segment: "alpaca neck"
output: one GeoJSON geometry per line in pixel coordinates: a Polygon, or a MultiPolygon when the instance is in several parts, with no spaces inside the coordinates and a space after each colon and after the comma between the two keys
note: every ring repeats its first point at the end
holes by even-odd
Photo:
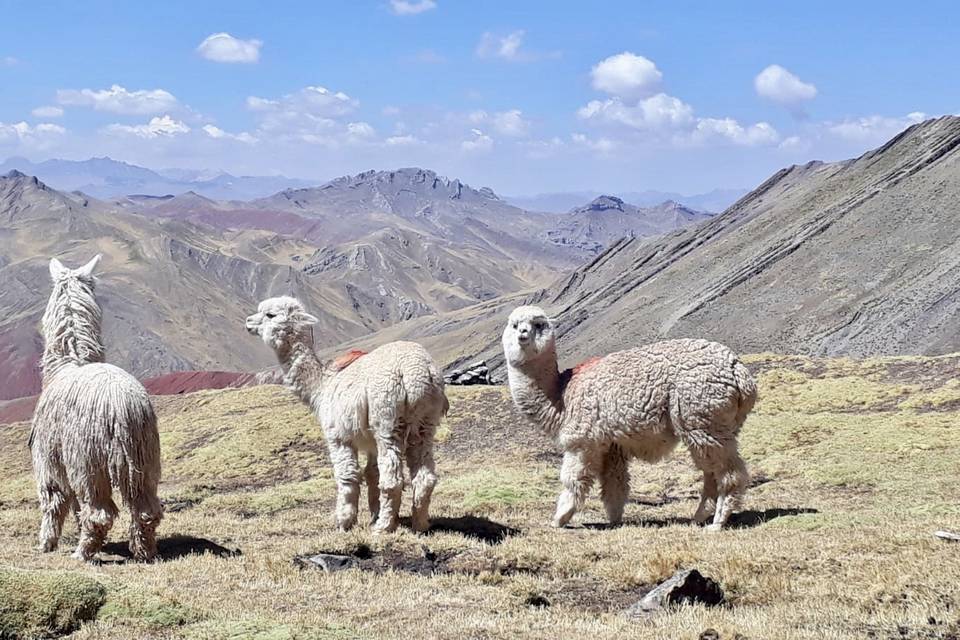
{"type": "Polygon", "coordinates": [[[508,365],[508,378],[512,396],[518,409],[523,415],[536,424],[548,435],[553,436],[560,430],[564,408],[561,377],[554,357],[546,357],[544,362],[538,362],[523,366],[508,365]]]}
{"type": "Polygon", "coordinates": [[[91,290],[87,290],[75,281],[66,281],[58,284],[49,301],[43,318],[45,344],[41,362],[44,387],[64,368],[104,361],[104,350],[101,333],[101,310],[95,299],[91,290]]]}
{"type": "Polygon", "coordinates": [[[327,374],[326,368],[317,357],[310,341],[304,338],[298,338],[292,344],[277,349],[277,355],[284,373],[284,385],[293,392],[306,404],[312,406],[312,400],[316,392],[320,389],[327,374]]]}

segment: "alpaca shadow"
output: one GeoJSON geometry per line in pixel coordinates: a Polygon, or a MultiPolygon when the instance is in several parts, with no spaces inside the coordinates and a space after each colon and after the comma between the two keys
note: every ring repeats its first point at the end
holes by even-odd
{"type": "MultiPolygon", "coordinates": [[[[194,554],[198,555],[209,554],[224,558],[236,557],[243,554],[239,549],[230,549],[208,539],[179,535],[175,535],[157,540],[157,560],[171,560],[194,554]]],[[[120,557],[126,560],[133,559],[126,542],[113,542],[104,545],[101,551],[105,554],[120,557]]]]}
{"type": "MultiPolygon", "coordinates": [[[[799,508],[772,508],[761,511],[749,510],[732,514],[727,522],[726,529],[745,529],[759,526],[767,522],[781,517],[815,513],[819,513],[818,509],[801,507],[799,508]]],[[[602,530],[613,529],[625,526],[660,528],[676,525],[682,525],[689,526],[694,524],[691,518],[683,517],[666,517],[624,521],[620,524],[600,523],[584,523],[583,528],[602,530]]]]}
{"type": "MultiPolygon", "coordinates": [[[[520,530],[496,522],[482,517],[469,515],[455,518],[443,517],[432,517],[430,529],[426,532],[428,536],[437,532],[457,533],[465,537],[476,539],[492,545],[503,543],[506,538],[520,534],[520,530]]],[[[403,525],[410,526],[409,518],[403,518],[403,525]]]]}

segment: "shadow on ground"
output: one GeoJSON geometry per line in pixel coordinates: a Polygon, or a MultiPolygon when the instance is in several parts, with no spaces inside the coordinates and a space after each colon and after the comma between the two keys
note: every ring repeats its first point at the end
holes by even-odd
{"type": "MultiPolygon", "coordinates": [[[[798,508],[772,508],[761,511],[749,510],[732,514],[726,526],[730,529],[743,529],[756,527],[780,517],[819,513],[818,509],[800,507],[798,508]]],[[[584,523],[583,528],[604,530],[625,526],[646,527],[659,528],[676,525],[684,525],[688,526],[693,524],[692,519],[684,517],[668,517],[633,520],[628,520],[618,525],[614,525],[607,523],[584,523]]]]}
{"type": "MultiPolygon", "coordinates": [[[[496,522],[482,517],[469,515],[454,518],[444,517],[431,517],[431,525],[427,535],[438,532],[457,533],[466,537],[476,539],[492,545],[501,543],[508,537],[520,534],[520,530],[496,522]]],[[[402,522],[405,526],[410,526],[409,518],[404,518],[402,522]]]]}
{"type": "MultiPolygon", "coordinates": [[[[157,543],[158,550],[157,559],[164,560],[171,560],[194,554],[202,555],[208,553],[220,557],[227,558],[241,555],[241,551],[237,549],[230,549],[208,539],[179,535],[175,535],[159,539],[157,543]]],[[[127,542],[114,542],[104,545],[102,550],[104,554],[116,556],[126,559],[131,559],[132,555],[128,548],[127,542]]]]}

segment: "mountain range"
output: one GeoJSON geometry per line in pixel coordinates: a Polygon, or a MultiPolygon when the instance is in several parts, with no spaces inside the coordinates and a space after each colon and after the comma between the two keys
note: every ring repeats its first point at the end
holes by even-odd
{"type": "Polygon", "coordinates": [[[265,196],[284,189],[308,186],[312,182],[280,176],[236,176],[220,171],[202,171],[171,169],[157,171],[104,157],[79,161],[56,159],[35,163],[21,157],[13,157],[0,164],[0,175],[14,170],[37,177],[50,186],[63,191],[79,191],[98,198],[108,198],[133,194],[159,195],[174,194],[192,191],[211,198],[244,200],[265,196]]]}
{"type": "MultiPolygon", "coordinates": [[[[649,190],[645,191],[617,192],[610,195],[640,207],[652,207],[668,201],[676,202],[692,210],[715,213],[723,211],[749,192],[749,189],[715,189],[706,193],[691,195],[684,195],[679,193],[649,190]]],[[[506,196],[505,199],[513,205],[530,210],[560,213],[569,211],[606,194],[595,191],[578,191],[549,193],[525,196],[506,196]]]]}
{"type": "Polygon", "coordinates": [[[272,355],[243,333],[242,319],[266,296],[296,294],[322,319],[315,336],[319,349],[350,341],[407,320],[454,311],[516,292],[536,290],[584,261],[609,238],[672,229],[680,220],[635,207],[608,217],[609,232],[602,219],[592,222],[587,232],[575,225],[581,214],[536,214],[508,205],[489,189],[477,189],[427,170],[414,168],[349,175],[314,188],[290,189],[249,202],[215,200],[194,192],[168,196],[135,195],[103,200],[78,192],[64,193],[16,170],[0,179],[0,401],[33,393],[40,387],[36,364],[42,345],[36,329],[49,289],[46,260],[55,254],[70,264],[82,263],[95,253],[104,253],[100,291],[110,360],[145,378],[188,368],[254,371],[274,364],[272,355]],[[573,233],[590,236],[592,244],[585,248],[563,240],[568,225],[573,233]]]}
{"type": "Polygon", "coordinates": [[[852,160],[831,163],[813,162],[782,169],[722,214],[696,225],[654,238],[624,238],[610,245],[603,253],[535,293],[518,293],[450,313],[403,323],[364,340],[378,342],[401,338],[418,340],[451,365],[484,358],[495,371],[502,363],[498,336],[511,307],[520,304],[540,304],[558,321],[560,359],[568,366],[586,358],[664,338],[703,337],[724,342],[739,351],[866,357],[877,355],[941,354],[960,351],[960,117],[948,116],[912,126],[881,147],[852,160]]]}

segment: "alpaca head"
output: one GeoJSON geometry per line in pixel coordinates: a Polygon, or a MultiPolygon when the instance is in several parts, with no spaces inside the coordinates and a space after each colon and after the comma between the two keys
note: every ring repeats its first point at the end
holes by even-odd
{"type": "Polygon", "coordinates": [[[291,345],[295,339],[313,341],[310,326],[317,322],[317,318],[306,312],[300,301],[295,298],[287,296],[281,296],[264,300],[259,304],[257,313],[246,317],[246,329],[252,334],[259,335],[266,344],[276,350],[280,350],[291,345]]]}
{"type": "Polygon", "coordinates": [[[94,294],[95,286],[94,271],[102,257],[98,254],[83,266],[76,269],[67,268],[56,258],[50,259],[49,268],[53,288],[41,322],[41,329],[47,345],[46,360],[53,356],[66,357],[79,364],[101,360],[103,353],[100,338],[101,311],[94,294]]]}
{"type": "Polygon", "coordinates": [[[533,306],[523,306],[514,310],[510,315],[502,336],[502,344],[506,361],[511,366],[518,367],[544,361],[553,361],[555,367],[556,353],[554,327],[553,323],[541,308],[533,306]]]}

